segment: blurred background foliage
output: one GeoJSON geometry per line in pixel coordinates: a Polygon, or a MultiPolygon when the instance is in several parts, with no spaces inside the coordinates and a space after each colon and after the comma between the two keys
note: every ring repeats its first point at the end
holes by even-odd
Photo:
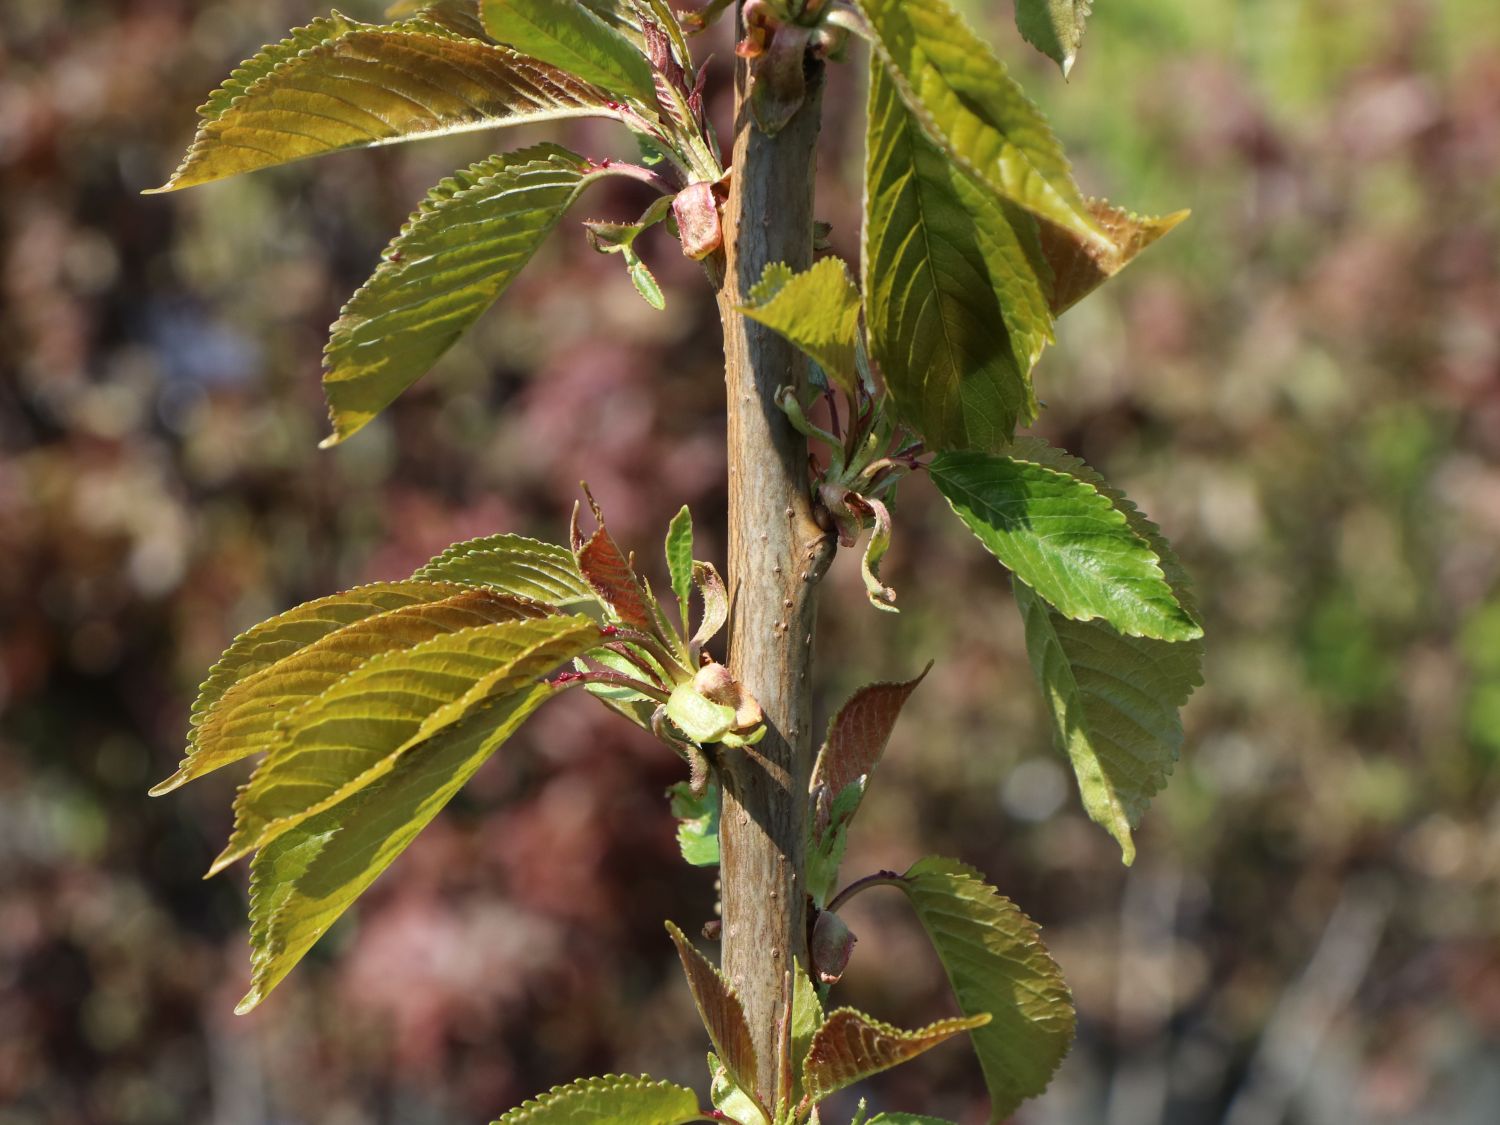
{"type": "MultiPolygon", "coordinates": [[[[242,56],[321,11],[304,0],[6,0],[0,40],[0,1124],[480,1122],[547,1085],[610,1069],[698,1081],[704,1045],[659,920],[695,927],[713,914],[712,876],[680,867],[662,797],[676,760],[599,709],[561,704],[537,717],[259,1012],[232,1017],[247,975],[243,875],[199,881],[228,829],[234,779],[217,775],[164,802],[144,795],[177,761],[194,686],[234,632],[297,601],[360,582],[402,576],[451,541],[508,529],[558,539],[585,476],[621,539],[653,562],[670,512],[692,503],[709,557],[722,561],[723,439],[718,323],[697,269],[662,238],[646,248],[670,301],[665,315],[640,303],[619,266],[566,227],[481,327],[376,426],[325,454],[317,361],[327,325],[427,186],[460,163],[531,136],[477,137],[337,157],[163,199],[136,194],[164,179],[191,133],[191,110],[242,56]]],[[[1080,1003],[1081,1035],[1053,1090],[1017,1117],[1032,1124],[1495,1122],[1500,1116],[1500,24],[1493,0],[1100,0],[1071,84],[1018,41],[1004,0],[968,3],[1071,145],[1084,187],[1147,211],[1193,207],[1193,221],[1060,324],[1062,342],[1039,369],[1043,432],[1089,459],[1165,527],[1195,574],[1209,629],[1208,683],[1187,710],[1188,753],[1148,817],[1134,869],[1082,815],[1044,728],[1004,579],[920,479],[905,487],[887,576],[901,594],[899,619],[869,611],[853,557],[839,558],[824,603],[822,714],[860,682],[938,664],[909,707],[853,841],[849,875],[940,851],[972,861],[1042,923],[1080,1003]]],[[[861,940],[843,995],[897,1023],[951,1012],[941,974],[900,903],[872,892],[850,911],[861,940]]],[[[819,202],[841,252],[857,252],[860,84],[852,66],[833,75],[819,202]]],[[[984,1121],[974,1061],[956,1044],[864,1088],[874,1105],[984,1121]]],[[[631,217],[643,201],[632,184],[595,191],[574,217],[631,217]]],[[[604,125],[577,125],[567,140],[593,156],[625,150],[604,125]]],[[[729,42],[711,42],[722,121],[729,42]]],[[[378,0],[348,0],[349,14],[377,18],[378,0]]]]}

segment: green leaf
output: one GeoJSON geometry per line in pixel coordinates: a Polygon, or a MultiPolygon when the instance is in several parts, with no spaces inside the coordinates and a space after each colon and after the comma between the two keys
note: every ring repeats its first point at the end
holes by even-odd
{"type": "Polygon", "coordinates": [[[413,647],[376,656],[282,720],[280,738],[235,801],[236,823],[230,842],[211,867],[210,875],[313,815],[340,802],[392,770],[407,755],[484,703],[524,690],[544,674],[599,643],[599,626],[585,617],[561,616],[542,619],[508,621],[439,636],[413,647]]]}
{"type": "Polygon", "coordinates": [[[1164,575],[1162,555],[1138,526],[1139,514],[1124,498],[1102,487],[1099,478],[1081,462],[1032,438],[1018,441],[1007,458],[975,452],[950,452],[939,455],[930,466],[932,478],[958,515],[992,554],[1066,618],[1077,621],[1103,619],[1127,635],[1179,641],[1201,637],[1202,629],[1164,575]]]}
{"type": "Polygon", "coordinates": [[[256,855],[251,867],[250,900],[253,985],[236,1010],[244,1014],[259,1004],[359,895],[379,876],[486,760],[539,705],[559,690],[549,685],[537,685],[506,699],[492,702],[431,740],[422,753],[405,756],[393,769],[340,804],[304,820],[274,839],[256,855]]]}
{"type": "Polygon", "coordinates": [[[242,64],[199,110],[202,121],[185,158],[161,191],[170,191],[330,152],[490,128],[580,116],[619,116],[605,94],[571,75],[497,45],[462,36],[440,24],[419,18],[388,26],[365,24],[337,14],[301,29],[242,64]]]}
{"type": "Polygon", "coordinates": [[[903,1113],[882,1113],[869,1120],[865,1125],[955,1125],[944,1119],[903,1113]]]}
{"type": "Polygon", "coordinates": [[[830,1014],[814,1037],[804,1064],[803,1084],[809,1096],[815,1103],[867,1077],[902,1064],[956,1035],[989,1024],[991,1017],[983,1013],[968,1018],[943,1020],[914,1031],[905,1031],[879,1021],[853,1008],[842,1008],[830,1014]]]}
{"type": "Polygon", "coordinates": [[[565,547],[513,534],[500,534],[453,545],[419,569],[413,578],[491,587],[513,594],[548,603],[568,612],[598,613],[601,607],[597,598],[579,571],[572,553],[565,547]]]}
{"type": "Polygon", "coordinates": [[[655,83],[649,62],[628,38],[576,0],[484,0],[482,10],[484,25],[493,39],[619,96],[628,97],[653,110],[656,105],[655,83]]]}
{"type": "Polygon", "coordinates": [[[1131,831],[1138,824],[1151,798],[1165,786],[1184,740],[1179,710],[1201,680],[1202,645],[1197,641],[1172,643],[1123,635],[1103,621],[1072,622],[1051,609],[1022,582],[1013,587],[1025,627],[1027,649],[1045,699],[1057,740],[1072,762],[1087,813],[1119,842],[1124,863],[1132,863],[1135,852],[1131,831]]]}
{"type": "Polygon", "coordinates": [[[666,707],[667,716],[687,738],[702,746],[720,741],[736,724],[735,708],[708,700],[690,683],[676,685],[670,695],[666,707]]]}
{"type": "Polygon", "coordinates": [[[668,530],[665,549],[672,589],[679,603],[684,631],[688,629],[688,617],[693,585],[693,557],[694,541],[692,516],[688,507],[684,505],[672,520],[668,530]]]}
{"type": "Polygon", "coordinates": [[[710,1119],[700,1114],[696,1095],[690,1089],[646,1078],[608,1076],[581,1080],[552,1090],[508,1112],[492,1125],[678,1125],[710,1119]]]}
{"type": "Polygon", "coordinates": [[[857,0],[876,37],[876,48],[905,101],[933,141],[994,194],[1060,226],[1107,252],[1112,244],[1086,207],[1061,147],[1041,112],[1031,103],[988,46],[946,0],[857,0]]]}
{"type": "Polygon", "coordinates": [[[707,1057],[711,1076],[711,1099],[715,1107],[728,1121],[737,1125],[772,1125],[770,1117],[750,1094],[735,1083],[729,1072],[711,1051],[707,1057]]]}
{"type": "Polygon", "coordinates": [[[1091,13],[1091,0],[1016,0],[1016,21],[1023,38],[1058,64],[1065,78],[1069,75],[1083,38],[1086,20],[1091,13]]]}
{"type": "Polygon", "coordinates": [[[507,288],[586,186],[611,172],[555,145],[545,145],[483,160],[437,185],[385,252],[383,262],[340,312],[324,354],[324,386],[334,432],[323,444],[333,445],[354,434],[426,372],[507,288]]]}
{"type": "Polygon", "coordinates": [[[401,583],[402,593],[425,593],[421,600],[364,617],[326,634],[278,660],[238,679],[206,710],[196,715],[188,753],[177,773],[152,791],[158,796],[212,770],[273,748],[279,740],[281,718],[320,694],[378,654],[412,647],[439,635],[502,621],[544,617],[556,612],[550,607],[493,590],[467,588],[452,583],[401,583]]]}
{"type": "Polygon", "coordinates": [[[668,788],[671,814],[679,821],[677,838],[683,858],[689,865],[702,867],[717,866],[720,860],[719,825],[721,798],[717,784],[710,782],[702,796],[694,796],[689,782],[679,782],[668,788]]]}
{"type": "Polygon", "coordinates": [[[855,361],[861,300],[859,291],[841,258],[824,258],[807,270],[796,274],[784,263],[768,263],[760,281],[749,291],[747,303],[738,309],[744,315],[778,332],[815,360],[839,387],[852,396],[859,380],[855,361]]]}
{"type": "Polygon", "coordinates": [[[666,927],[676,947],[696,1005],[715,1052],[734,1084],[753,1097],[758,1087],[758,1066],[754,1044],[742,1005],[733,988],[716,967],[711,964],[673,923],[667,922],[666,927]]]}
{"type": "Polygon", "coordinates": [[[260,672],[327,635],[363,619],[395,609],[445,597],[447,590],[430,582],[411,581],[368,585],[308,602],[257,625],[238,636],[211,669],[191,709],[192,728],[189,749],[177,774],[153,788],[152,795],[162,795],[226,762],[210,762],[197,753],[197,731],[232,686],[260,672]]]}
{"type": "Polygon", "coordinates": [[[672,196],[661,196],[649,206],[640,219],[632,223],[625,223],[595,220],[584,223],[587,236],[594,249],[602,253],[621,255],[633,284],[644,299],[655,309],[665,309],[665,298],[658,282],[635,248],[635,242],[644,231],[664,220],[671,212],[672,196]]]}
{"type": "Polygon", "coordinates": [[[825,1018],[817,987],[799,963],[793,970],[793,998],[790,1040],[791,1049],[790,1058],[794,1080],[793,1100],[799,1103],[804,1094],[804,1063],[818,1033],[823,1026],[825,1018]]]}
{"type": "Polygon", "coordinates": [[[1038,410],[1029,372],[1051,334],[1051,318],[1044,290],[1007,209],[973,184],[925,136],[882,69],[871,71],[863,263],[867,321],[873,350],[900,416],[925,438],[930,448],[1004,448],[1017,425],[1032,422],[1038,410]]]}
{"type": "Polygon", "coordinates": [[[996,1125],[1008,1117],[1023,1100],[1041,1093],[1070,1046],[1076,1025],[1070,995],[1057,967],[1040,942],[1037,926],[1013,904],[985,883],[979,873],[955,860],[930,856],[912,865],[901,882],[934,946],[965,1015],[991,1014],[992,1021],[970,1033],[992,1102],[990,1121],[996,1125]]]}
{"type": "Polygon", "coordinates": [[[1067,231],[1047,223],[1039,224],[1039,249],[1052,279],[1050,302],[1054,315],[1060,315],[1127,265],[1143,250],[1164,236],[1188,217],[1186,209],[1161,217],[1143,217],[1116,207],[1104,200],[1090,199],[1088,205],[1099,224],[1109,235],[1115,247],[1109,252],[1101,252],[1096,245],[1079,240],[1067,231]]]}

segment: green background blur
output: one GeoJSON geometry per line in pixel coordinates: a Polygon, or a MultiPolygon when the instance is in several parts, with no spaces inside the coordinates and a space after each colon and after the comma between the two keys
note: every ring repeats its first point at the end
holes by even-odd
{"type": "MultiPolygon", "coordinates": [[[[298,601],[363,581],[400,577],[455,540],[509,529],[557,539],[586,476],[619,538],[655,566],[670,513],[692,503],[704,552],[722,564],[723,430],[717,318],[699,274],[664,237],[646,248],[670,301],[660,315],[567,223],[494,313],[383,420],[335,452],[322,454],[318,356],[327,325],[430,182],[517,134],[350,154],[164,198],[136,194],[164,179],[190,136],[193,108],[242,56],[322,11],[303,0],[0,0],[0,1123],[480,1123],[547,1085],[613,1069],[699,1083],[705,1047],[660,919],[695,928],[713,913],[712,875],[680,867],[660,793],[679,776],[674,758],[596,708],[561,703],[537,716],[255,1015],[230,1015],[248,979],[243,870],[204,884],[199,877],[227,833],[235,778],[217,774],[164,801],[144,795],[178,760],[194,686],[234,632],[298,601]]],[[[1018,40],[1004,1],[966,4],[1053,119],[1087,189],[1148,212],[1193,207],[1193,220],[1065,320],[1037,375],[1045,434],[1089,459],[1165,527],[1194,574],[1208,624],[1208,684],[1187,708],[1188,752],[1146,820],[1134,869],[1083,815],[1047,735],[1004,578],[921,479],[904,487],[887,577],[901,594],[899,619],[869,610],[852,554],[839,557],[824,600],[820,716],[860,682],[936,665],[899,727],[851,847],[848,876],[940,851],[972,862],[1041,922],[1080,1004],[1080,1036],[1052,1091],[1017,1116],[1037,1125],[1494,1123],[1500,1116],[1500,13],[1494,0],[1101,0],[1070,84],[1018,40]]],[[[841,998],[898,1023],[952,1012],[939,969],[901,903],[872,892],[849,911],[860,943],[841,998]]],[[[874,1106],[985,1121],[977,1066],[959,1043],[862,1088],[874,1106]]],[[[845,255],[857,251],[860,67],[834,74],[818,208],[845,255]]],[[[631,217],[646,200],[629,184],[592,194],[573,217],[631,217]]],[[[567,142],[592,156],[626,151],[596,123],[569,128],[567,142]]],[[[730,43],[711,38],[721,121],[730,43]]],[[[350,15],[377,18],[377,2],[348,0],[350,15]]]]}

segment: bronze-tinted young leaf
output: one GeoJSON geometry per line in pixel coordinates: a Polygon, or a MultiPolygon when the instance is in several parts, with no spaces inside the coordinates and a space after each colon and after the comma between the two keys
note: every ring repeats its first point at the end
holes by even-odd
{"type": "Polygon", "coordinates": [[[1175,641],[1201,638],[1203,629],[1164,572],[1164,559],[1151,535],[1142,532],[1138,511],[1118,493],[1108,489],[1083,462],[1030,437],[1016,442],[1004,458],[974,451],[941,453],[930,465],[931,476],[958,516],[993,555],[1065,617],[1079,621],[1103,619],[1127,635],[1175,641]]]}
{"type": "Polygon", "coordinates": [[[914,1031],[901,1030],[851,1008],[843,1008],[830,1013],[816,1034],[804,1063],[804,1089],[815,1103],[871,1075],[890,1069],[912,1059],[955,1035],[981,1027],[990,1022],[989,1014],[943,1020],[914,1031]]]}
{"type": "Polygon", "coordinates": [[[630,561],[610,535],[598,507],[590,498],[598,528],[585,540],[579,527],[577,507],[574,512],[571,531],[572,550],[580,571],[597,596],[623,625],[648,633],[654,632],[655,620],[651,600],[630,561]]]}
{"type": "Polygon", "coordinates": [[[712,1119],[700,1114],[696,1095],[690,1089],[644,1077],[606,1076],[580,1080],[551,1090],[505,1114],[491,1125],[685,1125],[690,1122],[712,1119]]]}
{"type": "Polygon", "coordinates": [[[332,807],[391,771],[408,754],[489,701],[520,692],[561,663],[574,659],[599,642],[599,627],[586,617],[557,616],[535,620],[513,620],[438,636],[414,647],[376,656],[283,719],[280,739],[235,800],[236,824],[230,842],[210,868],[210,875],[322,810],[332,807]]]}
{"type": "Polygon", "coordinates": [[[938,954],[965,1015],[990,1014],[992,1021],[970,1033],[992,1101],[990,1121],[995,1125],[1007,1118],[1022,1101],[1043,1091],[1072,1042],[1075,1020],[1070,995],[1058,968],[1041,943],[1036,925],[973,870],[957,861],[932,856],[914,863],[901,882],[938,954]]]}
{"type": "Polygon", "coordinates": [[[930,662],[920,675],[906,682],[875,682],[857,689],[839,709],[830,722],[827,734],[814,766],[811,786],[826,785],[833,796],[841,793],[846,786],[872,773],[882,756],[901,711],[911,694],[922,681],[931,667],[930,662]]]}
{"type": "Polygon", "coordinates": [[[437,185],[386,251],[378,268],[342,309],[324,352],[324,386],[334,431],[324,444],[334,445],[358,431],[434,365],[459,337],[499,298],[586,187],[611,172],[557,146],[541,145],[479,162],[437,185]]]}
{"type": "Polygon", "coordinates": [[[1163,217],[1142,217],[1116,207],[1105,200],[1089,200],[1089,209],[1114,244],[1111,250],[1103,251],[1096,245],[1079,239],[1068,231],[1046,222],[1039,224],[1041,251],[1052,276],[1050,303],[1054,315],[1060,315],[1130,263],[1140,252],[1164,236],[1188,217],[1189,211],[1179,211],[1163,217]]]}
{"type": "Polygon", "coordinates": [[[453,545],[419,569],[413,578],[489,587],[556,606],[566,612],[599,613],[600,603],[583,577],[571,552],[565,547],[513,534],[500,534],[453,545]]]}
{"type": "Polygon", "coordinates": [[[876,49],[904,99],[932,140],[999,199],[1005,199],[1108,250],[1109,240],[1087,209],[1062,148],[1043,115],[1008,74],[1003,64],[946,0],[856,0],[876,35],[876,49]]]}
{"type": "Polygon", "coordinates": [[[717,635],[727,621],[729,609],[728,593],[722,578],[712,564],[696,561],[693,565],[693,581],[702,601],[703,611],[702,618],[691,642],[693,646],[700,647],[717,635]]]}
{"type": "Polygon", "coordinates": [[[1075,61],[1084,33],[1086,21],[1091,12],[1091,0],[1016,0],[1016,21],[1023,38],[1058,64],[1064,77],[1068,76],[1075,61]]]}
{"type": "MultiPolygon", "coordinates": [[[[280,739],[279,725],[284,716],[320,694],[379,654],[416,646],[439,635],[502,621],[544,617],[556,612],[552,607],[498,591],[432,582],[430,599],[371,615],[328,634],[233,684],[199,720],[192,733],[189,752],[177,774],[152,791],[158,796],[212,770],[271,749],[280,739]]],[[[418,583],[405,583],[406,590],[419,589],[418,583]]]]}
{"type": "Polygon", "coordinates": [[[477,770],[540,704],[559,690],[550,685],[537,685],[507,698],[486,704],[430,741],[421,754],[407,755],[392,770],[338,805],[302,821],[270,842],[257,854],[251,866],[250,899],[252,963],[252,987],[236,1010],[244,1014],[259,1004],[361,893],[378,877],[477,770]]]}
{"type": "Polygon", "coordinates": [[[828,256],[807,270],[796,274],[783,263],[768,264],[759,282],[749,291],[747,303],[740,308],[740,312],[784,336],[817,362],[835,384],[852,396],[858,381],[855,358],[862,298],[843,260],[828,256]]]}
{"type": "Polygon", "coordinates": [[[202,121],[186,157],[161,191],[174,190],[325,153],[467,131],[569,117],[618,115],[603,92],[572,75],[497,45],[466,37],[441,24],[419,18],[388,26],[371,25],[336,15],[298,30],[244,63],[200,109],[202,121]]]}
{"type": "Polygon", "coordinates": [[[717,1055],[736,1085],[746,1092],[758,1091],[758,1067],[754,1044],[742,1005],[732,987],[715,966],[708,961],[672,922],[665,924],[677,949],[697,1008],[717,1055]]]}
{"type": "Polygon", "coordinates": [[[635,44],[577,0],[482,0],[483,23],[492,39],[621,97],[627,97],[646,107],[655,107],[655,87],[651,66],[635,44]]]}
{"type": "Polygon", "coordinates": [[[873,69],[870,82],[863,264],[866,315],[872,350],[900,416],[935,449],[962,448],[1004,449],[1018,425],[1034,420],[1038,408],[1029,373],[1053,331],[1045,291],[1031,256],[1007,207],[979,188],[929,141],[883,69],[873,69]]]}

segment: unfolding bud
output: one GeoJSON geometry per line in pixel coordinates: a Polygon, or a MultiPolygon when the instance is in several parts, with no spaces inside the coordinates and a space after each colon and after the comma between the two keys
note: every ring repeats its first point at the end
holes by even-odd
{"type": "Polygon", "coordinates": [[[693,687],[706,699],[734,710],[734,730],[741,734],[749,732],[760,726],[764,720],[763,712],[758,702],[730,672],[726,665],[711,662],[701,667],[694,676],[693,687]]]}
{"type": "Polygon", "coordinates": [[[699,182],[690,185],[675,196],[672,203],[672,211],[678,227],[682,248],[685,255],[695,260],[703,260],[722,246],[723,236],[718,200],[711,183],[699,182]]]}
{"type": "Polygon", "coordinates": [[[839,981],[847,966],[857,939],[844,922],[834,912],[823,910],[818,916],[814,925],[809,947],[809,955],[813,974],[818,983],[831,986],[839,981]]]}

